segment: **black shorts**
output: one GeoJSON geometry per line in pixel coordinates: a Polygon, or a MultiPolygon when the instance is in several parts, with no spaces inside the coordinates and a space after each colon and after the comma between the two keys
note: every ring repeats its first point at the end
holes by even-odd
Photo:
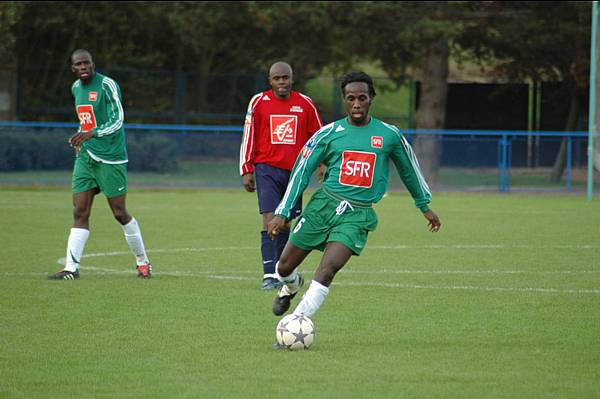
{"type": "MultiPolygon", "coordinates": [[[[274,212],[284,195],[290,178],[290,171],[265,164],[255,164],[255,180],[258,197],[259,211],[261,214],[267,212],[274,212]]],[[[293,218],[297,217],[302,212],[302,198],[299,199],[289,215],[293,218]]]]}

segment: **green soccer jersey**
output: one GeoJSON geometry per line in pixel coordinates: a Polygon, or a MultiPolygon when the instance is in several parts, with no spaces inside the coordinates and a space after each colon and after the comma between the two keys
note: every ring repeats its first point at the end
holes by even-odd
{"type": "Polygon", "coordinates": [[[303,148],[295,163],[286,192],[275,213],[289,219],[290,211],[307,186],[313,172],[323,162],[327,167],[322,189],[331,196],[362,206],[368,206],[379,201],[386,192],[389,175],[389,158],[393,161],[404,184],[413,197],[415,204],[421,211],[426,212],[431,199],[431,194],[421,172],[415,155],[410,145],[397,127],[372,117],[368,125],[359,127],[349,124],[346,118],[337,121],[325,126],[315,133],[303,148]]]}
{"type": "Polygon", "coordinates": [[[81,150],[86,150],[93,159],[106,163],[127,163],[126,138],[124,128],[124,114],[122,105],[120,88],[115,81],[101,74],[97,73],[85,86],[79,79],[73,83],[71,90],[74,97],[76,110],[80,123],[80,131],[85,132],[93,131],[94,136],[83,144],[81,150]]]}

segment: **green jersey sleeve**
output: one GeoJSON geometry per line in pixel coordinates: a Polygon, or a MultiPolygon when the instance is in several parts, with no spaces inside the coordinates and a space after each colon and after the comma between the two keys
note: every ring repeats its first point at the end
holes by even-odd
{"type": "Polygon", "coordinates": [[[332,123],[323,127],[314,134],[305,144],[299,154],[290,175],[290,179],[285,193],[280,203],[274,213],[285,218],[286,220],[290,218],[291,209],[292,209],[310,182],[310,177],[325,157],[327,146],[327,138],[333,131],[334,124],[332,123]]]}
{"type": "Polygon", "coordinates": [[[397,135],[399,140],[391,155],[393,161],[400,177],[413,199],[417,208],[426,213],[429,209],[428,205],[431,201],[431,192],[423,176],[416,156],[409,143],[401,133],[397,131],[397,135]]]}
{"type": "Polygon", "coordinates": [[[94,130],[94,134],[99,137],[113,134],[123,127],[124,117],[124,113],[121,98],[120,90],[116,82],[109,78],[105,77],[102,81],[102,89],[104,93],[105,106],[106,111],[105,118],[94,130]]]}

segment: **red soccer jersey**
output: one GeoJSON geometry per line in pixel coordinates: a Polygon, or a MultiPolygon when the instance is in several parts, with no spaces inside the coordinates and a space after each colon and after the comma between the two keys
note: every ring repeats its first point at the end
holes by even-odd
{"type": "Polygon", "coordinates": [[[321,128],[322,124],[315,106],[310,98],[298,92],[292,91],[289,98],[283,100],[276,97],[271,89],[254,96],[250,102],[245,120],[244,133],[240,153],[240,174],[253,173],[255,164],[262,163],[283,169],[291,171],[298,155],[303,146],[314,133],[321,128]]]}

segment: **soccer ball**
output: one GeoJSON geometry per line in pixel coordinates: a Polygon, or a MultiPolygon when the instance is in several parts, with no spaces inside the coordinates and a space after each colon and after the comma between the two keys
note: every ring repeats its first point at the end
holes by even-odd
{"type": "Polygon", "coordinates": [[[281,348],[295,350],[308,349],[313,343],[315,336],[315,329],[313,321],[309,317],[302,315],[289,314],[282,318],[279,322],[276,329],[276,338],[277,342],[281,348]]]}

